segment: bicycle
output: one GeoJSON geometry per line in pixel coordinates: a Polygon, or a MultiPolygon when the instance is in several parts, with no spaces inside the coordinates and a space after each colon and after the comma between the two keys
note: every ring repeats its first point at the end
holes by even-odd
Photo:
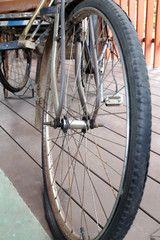
{"type": "MultiPolygon", "coordinates": [[[[3,84],[4,88],[13,93],[19,92],[25,87],[27,82],[30,81],[31,86],[32,84],[30,80],[30,73],[32,54],[33,49],[24,47],[25,46],[19,47],[17,41],[27,23],[32,16],[32,12],[24,12],[25,9],[30,10],[38,5],[38,1],[28,1],[24,4],[17,1],[12,1],[8,2],[4,1],[0,3],[0,27],[1,25],[0,34],[1,51],[0,58],[0,75],[1,83],[3,84]],[[17,9],[21,10],[23,12],[17,12],[17,9]]],[[[46,23],[42,25],[39,17],[33,21],[31,27],[32,34],[30,34],[30,42],[33,37],[36,41],[41,41],[45,36],[42,35],[42,33],[47,26],[46,23]],[[43,36],[41,40],[40,36],[43,36]],[[38,33],[39,27],[40,31],[38,33]]],[[[36,47],[39,44],[35,43],[36,47]]],[[[33,91],[31,95],[34,95],[33,91]]]]}
{"type": "MultiPolygon", "coordinates": [[[[151,128],[151,106],[149,82],[144,58],[139,40],[131,21],[119,6],[110,0],[73,0],[68,2],[55,0],[50,2],[49,8],[42,8],[41,12],[46,20],[53,22],[44,51],[40,75],[43,79],[47,79],[43,109],[42,132],[42,156],[44,187],[44,202],[46,215],[51,231],[56,239],[70,239],[122,240],[127,233],[135,217],[142,197],[146,179],[149,159],[151,128]]],[[[34,48],[34,42],[26,39],[28,27],[20,35],[17,45],[25,48],[34,48]]],[[[35,16],[41,10],[37,8],[35,16]]],[[[45,1],[40,2],[40,9],[45,1]]],[[[33,18],[28,25],[32,26],[33,18]]]]}

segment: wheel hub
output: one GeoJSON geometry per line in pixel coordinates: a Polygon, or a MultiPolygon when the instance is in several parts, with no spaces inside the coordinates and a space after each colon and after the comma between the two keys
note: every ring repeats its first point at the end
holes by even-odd
{"type": "Polygon", "coordinates": [[[49,122],[45,122],[42,124],[46,125],[56,128],[61,128],[65,134],[66,132],[67,134],[68,129],[77,130],[81,130],[85,133],[88,129],[98,128],[99,127],[103,127],[104,125],[96,123],[94,120],[83,120],[69,119],[66,117],[64,117],[65,118],[61,119],[61,121],[56,119],[53,121],[49,122]]]}

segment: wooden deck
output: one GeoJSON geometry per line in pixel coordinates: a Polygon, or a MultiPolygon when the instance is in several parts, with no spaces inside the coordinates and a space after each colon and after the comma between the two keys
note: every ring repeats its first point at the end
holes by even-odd
{"type": "MultiPolygon", "coordinates": [[[[1,158],[0,167],[8,177],[16,188],[20,195],[36,217],[52,239],[45,217],[43,206],[43,200],[42,195],[43,191],[41,157],[41,132],[35,128],[34,124],[35,108],[34,99],[22,99],[16,98],[11,94],[8,95],[13,98],[4,99],[2,86],[0,84],[0,154],[1,158]]],[[[150,69],[149,74],[151,87],[152,101],[152,114],[153,118],[152,133],[151,155],[149,171],[145,190],[142,202],[135,220],[129,232],[125,238],[125,240],[150,240],[153,233],[153,240],[160,240],[160,209],[159,205],[160,193],[160,69],[150,69]]],[[[35,79],[35,64],[32,68],[32,78],[35,79]]],[[[31,95],[30,89],[26,94],[31,95]]]]}

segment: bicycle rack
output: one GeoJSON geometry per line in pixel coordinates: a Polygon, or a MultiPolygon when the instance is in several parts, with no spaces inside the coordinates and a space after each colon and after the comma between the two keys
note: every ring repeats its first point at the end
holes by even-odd
{"type": "MultiPolygon", "coordinates": [[[[32,25],[33,29],[33,33],[28,35],[29,37],[30,35],[30,41],[27,40],[27,44],[29,41],[31,45],[33,43],[31,39],[36,36],[35,46],[42,42],[44,38],[48,35],[51,27],[48,23],[53,23],[53,16],[55,12],[56,9],[53,5],[52,7],[48,7],[43,9],[41,9],[41,14],[37,16],[37,18],[33,21],[32,25]],[[39,29],[41,25],[42,30],[39,30],[39,29]]],[[[29,20],[33,15],[33,13],[31,12],[27,12],[23,13],[14,13],[0,14],[0,25],[4,27],[5,30],[5,27],[23,28],[28,24],[29,20]]],[[[32,80],[30,76],[30,74],[26,85],[20,92],[14,93],[16,92],[13,93],[14,97],[8,96],[8,90],[4,88],[4,97],[7,98],[13,98],[17,97],[24,98],[34,98],[34,88],[32,80]],[[31,91],[31,96],[27,96],[27,94],[30,89],[31,91]]],[[[13,41],[8,41],[0,42],[0,49],[2,50],[6,50],[19,49],[19,45],[18,40],[11,40],[13,41]]],[[[37,66],[36,78],[35,82],[37,83],[37,81],[39,74],[40,68],[39,71],[37,66]]],[[[24,46],[21,47],[24,48],[24,46]]]]}
{"type": "MultiPolygon", "coordinates": [[[[0,25],[4,27],[17,27],[22,28],[26,25],[33,14],[29,12],[25,12],[27,13],[16,13],[0,14],[0,25]]],[[[16,92],[12,93],[12,96],[9,96],[8,90],[4,87],[3,91],[4,93],[4,97],[7,98],[14,99],[18,97],[23,98],[34,98],[34,88],[32,80],[29,73],[29,75],[28,80],[25,87],[19,92],[15,93],[16,92]],[[27,96],[26,94],[27,94],[29,90],[31,90],[31,94],[27,96]]],[[[17,40],[13,41],[5,42],[0,42],[0,50],[8,50],[19,49],[18,42],[17,40]]],[[[39,19],[34,21],[33,26],[36,27],[40,20],[39,19]]],[[[5,31],[5,28],[4,29],[5,31]]]]}

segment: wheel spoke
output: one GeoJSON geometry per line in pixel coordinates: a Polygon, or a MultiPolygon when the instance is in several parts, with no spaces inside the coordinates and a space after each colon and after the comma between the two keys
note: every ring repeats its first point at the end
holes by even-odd
{"type": "MultiPolygon", "coordinates": [[[[128,104],[126,95],[128,94],[124,64],[121,51],[119,47],[117,39],[109,21],[96,11],[89,9],[89,11],[81,11],[67,23],[66,42],[66,60],[65,65],[66,73],[66,82],[63,108],[61,116],[58,126],[43,126],[45,134],[44,139],[46,146],[46,160],[49,164],[45,167],[48,183],[49,192],[52,196],[50,202],[57,222],[64,235],[73,240],[82,239],[96,239],[111,220],[118,205],[119,197],[122,191],[123,182],[127,157],[126,145],[128,141],[127,129],[128,119],[128,104]],[[107,106],[106,100],[108,95],[114,98],[116,94],[123,95],[123,102],[117,106],[107,106]],[[89,22],[92,16],[92,28],[98,20],[95,32],[92,31],[92,39],[95,39],[95,43],[91,42],[91,34],[89,22]],[[99,88],[103,91],[104,100],[98,103],[102,96],[98,96],[99,88]],[[74,120],[78,125],[72,124],[74,120]],[[96,74],[98,69],[98,79],[96,74]],[[83,127],[79,127],[78,122],[83,127]],[[84,233],[85,237],[81,237],[84,233]]],[[[44,111],[44,122],[56,121],[53,105],[52,96],[48,93],[46,100],[46,107],[44,111]]],[[[60,81],[61,61],[59,53],[61,48],[57,43],[56,64],[56,76],[58,95],[61,88],[60,81]]]]}

